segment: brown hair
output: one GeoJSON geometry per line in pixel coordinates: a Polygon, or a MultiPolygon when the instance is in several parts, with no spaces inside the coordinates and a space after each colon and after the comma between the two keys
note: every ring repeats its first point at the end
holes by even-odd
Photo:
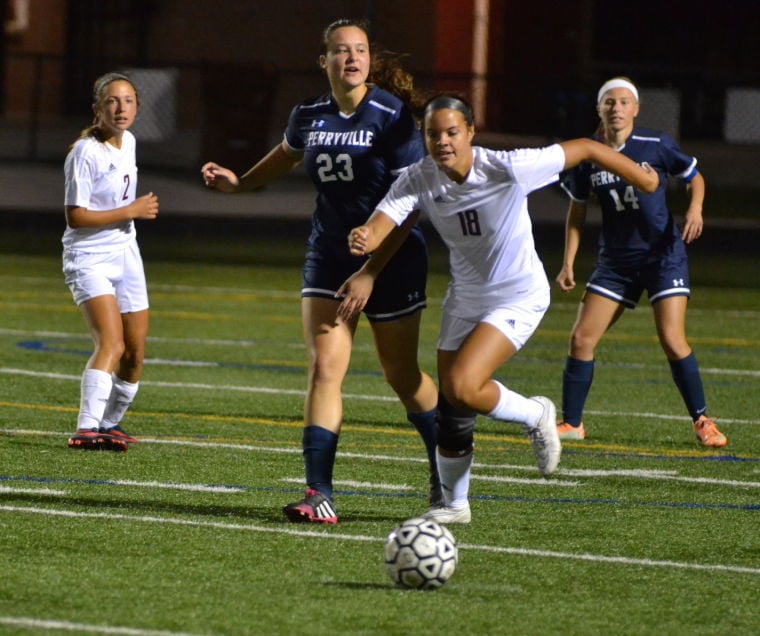
{"type": "MultiPolygon", "coordinates": [[[[125,81],[129,83],[134,90],[139,103],[139,97],[137,89],[131,79],[127,76],[123,74],[115,72],[109,72],[97,78],[93,84],[92,105],[95,110],[102,104],[107,86],[116,81],[125,81]]],[[[73,142],[69,148],[70,151],[76,142],[89,137],[93,137],[102,143],[106,140],[105,139],[96,113],[91,124],[80,132],[79,137],[73,142]]]]}
{"type": "Polygon", "coordinates": [[[328,25],[323,31],[321,45],[321,55],[326,54],[330,37],[335,30],[345,27],[356,27],[365,33],[370,44],[371,59],[368,81],[391,93],[406,103],[414,113],[418,114],[426,99],[415,89],[413,76],[403,68],[402,60],[409,55],[397,53],[377,47],[370,42],[370,25],[366,20],[345,18],[337,20],[328,25]]]}

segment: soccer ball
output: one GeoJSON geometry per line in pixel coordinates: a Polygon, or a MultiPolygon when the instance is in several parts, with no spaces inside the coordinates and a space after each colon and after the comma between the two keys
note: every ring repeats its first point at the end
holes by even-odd
{"type": "Polygon", "coordinates": [[[458,551],[455,539],[448,529],[434,521],[419,517],[407,520],[396,526],[386,537],[384,548],[384,561],[387,574],[397,584],[405,588],[430,590],[440,588],[454,573],[458,560],[458,551]]]}

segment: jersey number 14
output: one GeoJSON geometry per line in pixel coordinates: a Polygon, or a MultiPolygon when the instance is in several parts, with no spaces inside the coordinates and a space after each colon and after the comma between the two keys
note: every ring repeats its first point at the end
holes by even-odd
{"type": "Polygon", "coordinates": [[[633,186],[629,185],[625,188],[622,199],[621,198],[619,192],[613,188],[608,191],[617,211],[624,211],[626,208],[626,204],[629,204],[632,209],[639,209],[639,202],[634,190],[633,186]]]}

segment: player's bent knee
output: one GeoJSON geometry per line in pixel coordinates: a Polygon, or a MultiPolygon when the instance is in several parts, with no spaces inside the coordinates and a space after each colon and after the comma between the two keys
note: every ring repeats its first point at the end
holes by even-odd
{"type": "Polygon", "coordinates": [[[439,424],[438,444],[441,449],[452,452],[459,453],[471,450],[474,442],[474,429],[476,416],[475,412],[459,409],[451,405],[442,394],[439,394],[438,412],[439,424]]]}

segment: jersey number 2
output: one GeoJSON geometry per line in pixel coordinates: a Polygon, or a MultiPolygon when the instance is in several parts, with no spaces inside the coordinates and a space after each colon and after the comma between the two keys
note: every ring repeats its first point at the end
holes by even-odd
{"type": "Polygon", "coordinates": [[[616,211],[624,211],[626,207],[625,203],[630,204],[631,209],[639,209],[639,203],[633,187],[629,185],[626,188],[623,194],[622,201],[619,192],[613,188],[609,190],[610,195],[615,205],[616,211]]]}
{"type": "Polygon", "coordinates": [[[321,182],[330,182],[338,180],[345,181],[351,181],[354,179],[351,156],[345,153],[337,154],[333,162],[332,157],[328,154],[322,153],[317,156],[316,163],[318,167],[317,173],[321,182]]]}

